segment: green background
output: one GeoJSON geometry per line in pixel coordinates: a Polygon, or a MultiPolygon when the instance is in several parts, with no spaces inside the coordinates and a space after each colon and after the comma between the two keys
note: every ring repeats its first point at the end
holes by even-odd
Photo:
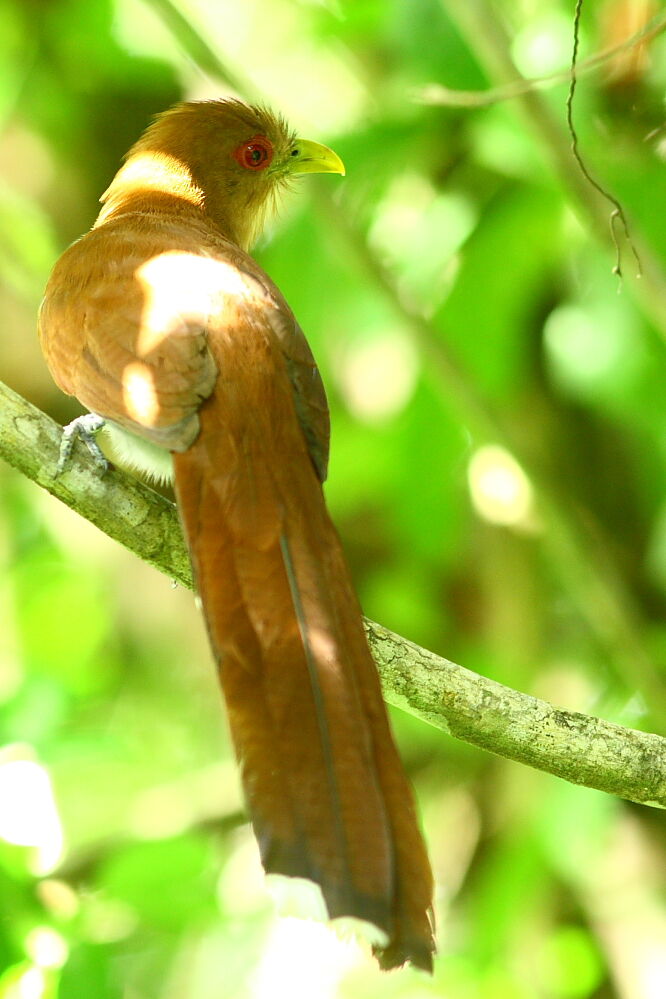
{"type": "MultiPolygon", "coordinates": [[[[332,409],[332,458],[327,494],[368,617],[478,672],[566,707],[663,734],[666,717],[666,405],[666,313],[665,38],[581,75],[573,110],[586,163],[624,206],[645,275],[638,281],[632,251],[621,237],[623,281],[617,279],[607,220],[610,213],[575,169],[565,128],[566,80],[519,99],[487,101],[477,93],[506,82],[508,57],[528,78],[566,70],[571,54],[573,4],[548,0],[403,0],[151,0],[0,0],[0,378],[64,423],[80,410],[51,384],[36,341],[35,317],[48,271],[61,250],[89,226],[121,157],[152,116],[182,97],[259,97],[284,113],[301,135],[331,144],[346,162],[347,177],[304,178],[254,253],[291,302],[319,361],[332,409]],[[436,88],[475,92],[466,105],[436,88]]],[[[438,956],[433,979],[409,970],[381,976],[367,954],[312,924],[274,917],[247,824],[203,629],[193,600],[3,464],[0,486],[0,998],[8,999],[177,999],[443,996],[455,999],[657,999],[666,989],[666,840],[662,813],[564,783],[469,747],[399,712],[392,713],[403,756],[414,782],[437,881],[438,956]]],[[[659,9],[641,0],[587,0],[581,23],[581,59],[616,44],[659,9]]]]}

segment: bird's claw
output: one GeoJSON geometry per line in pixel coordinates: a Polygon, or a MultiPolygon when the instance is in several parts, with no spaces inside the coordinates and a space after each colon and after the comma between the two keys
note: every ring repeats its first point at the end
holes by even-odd
{"type": "Polygon", "coordinates": [[[84,442],[97,466],[102,474],[108,470],[109,463],[95,440],[95,435],[105,426],[105,419],[94,413],[88,413],[78,417],[63,428],[59,457],[56,469],[56,477],[62,474],[69,460],[75,440],[79,438],[84,442]]]}

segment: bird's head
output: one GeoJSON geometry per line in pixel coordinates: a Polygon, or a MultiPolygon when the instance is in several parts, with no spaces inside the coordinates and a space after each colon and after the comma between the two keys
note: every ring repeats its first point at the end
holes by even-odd
{"type": "Polygon", "coordinates": [[[204,211],[229,238],[246,250],[260,232],[267,212],[274,208],[278,190],[295,175],[307,173],[346,173],[338,155],[324,145],[296,137],[283,119],[260,107],[251,107],[235,100],[184,102],[162,114],[153,122],[129,152],[126,161],[102,199],[106,203],[97,224],[151,194],[180,201],[204,211]]]}

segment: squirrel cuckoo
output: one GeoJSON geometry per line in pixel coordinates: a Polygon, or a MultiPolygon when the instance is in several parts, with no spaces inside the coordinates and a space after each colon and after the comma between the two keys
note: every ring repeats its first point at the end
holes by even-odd
{"type": "Polygon", "coordinates": [[[283,120],[262,109],[227,100],[182,103],[158,117],[135,144],[102,199],[103,207],[92,229],[62,255],[51,274],[40,313],[40,338],[55,382],[101,418],[127,460],[157,476],[174,475],[176,497],[223,691],[250,815],[266,872],[309,879],[320,887],[329,917],[352,916],[380,930],[374,949],[382,968],[392,968],[408,961],[430,971],[434,946],[431,924],[432,874],[415,815],[413,796],[392,739],[377,674],[364,633],[360,609],[322,491],[328,456],[328,412],[323,386],[307,342],[281,292],[247,253],[282,187],[297,173],[345,173],[340,157],[323,145],[294,137],[283,120]]]}

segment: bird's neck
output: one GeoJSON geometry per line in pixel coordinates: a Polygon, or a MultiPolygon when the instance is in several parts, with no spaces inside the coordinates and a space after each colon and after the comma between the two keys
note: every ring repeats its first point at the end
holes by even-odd
{"type": "Polygon", "coordinates": [[[243,219],[233,218],[220,204],[211,205],[205,191],[194,181],[189,167],[176,158],[164,153],[141,150],[130,156],[101,198],[103,206],[95,223],[95,228],[121,215],[131,213],[176,215],[189,218],[200,223],[213,224],[225,238],[247,250],[254,238],[254,227],[243,225],[243,219]]]}

